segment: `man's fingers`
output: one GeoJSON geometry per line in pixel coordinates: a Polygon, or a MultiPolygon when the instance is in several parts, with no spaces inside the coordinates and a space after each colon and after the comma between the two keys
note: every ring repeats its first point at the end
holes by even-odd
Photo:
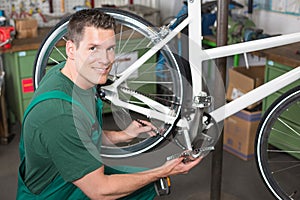
{"type": "Polygon", "coordinates": [[[142,125],[145,126],[150,126],[153,130],[157,130],[157,129],[151,122],[144,120],[137,119],[134,121],[136,121],[142,125]]]}
{"type": "Polygon", "coordinates": [[[153,124],[148,121],[137,119],[133,120],[140,126],[142,127],[142,131],[145,132],[147,132],[150,137],[158,136],[156,135],[160,133],[158,131],[157,129],[153,124]]]}

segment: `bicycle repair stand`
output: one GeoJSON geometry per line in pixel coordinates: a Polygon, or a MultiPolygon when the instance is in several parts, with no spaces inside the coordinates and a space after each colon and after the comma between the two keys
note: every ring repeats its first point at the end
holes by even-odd
{"type": "MultiPolygon", "coordinates": [[[[222,130],[218,141],[216,145],[215,146],[215,150],[212,154],[212,164],[211,179],[211,183],[210,200],[220,200],[221,198],[222,173],[223,161],[223,139],[224,131],[222,130]]],[[[223,1],[218,1],[217,6],[217,20],[218,24],[217,29],[217,46],[222,46],[227,44],[228,24],[228,10],[229,2],[230,1],[227,0],[223,1]]],[[[223,79],[224,85],[225,87],[226,79],[226,58],[220,58],[216,60],[216,63],[217,67],[220,72],[223,79]]]]}

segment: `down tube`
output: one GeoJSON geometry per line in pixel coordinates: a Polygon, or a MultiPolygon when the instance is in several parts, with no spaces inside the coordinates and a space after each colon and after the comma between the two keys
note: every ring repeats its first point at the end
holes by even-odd
{"type": "Polygon", "coordinates": [[[294,69],[268,82],[249,92],[240,97],[233,101],[215,110],[210,113],[213,118],[218,122],[219,122],[232,115],[243,109],[256,102],[261,100],[266,97],[275,92],[295,81],[299,79],[300,79],[300,67],[298,67],[294,69]]]}

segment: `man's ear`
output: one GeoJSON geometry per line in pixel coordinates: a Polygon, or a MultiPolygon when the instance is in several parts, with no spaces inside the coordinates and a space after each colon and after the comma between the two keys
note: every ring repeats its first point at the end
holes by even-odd
{"type": "Polygon", "coordinates": [[[75,53],[76,47],[74,43],[72,41],[68,40],[66,43],[66,53],[68,58],[72,60],[74,60],[75,56],[75,53]]]}

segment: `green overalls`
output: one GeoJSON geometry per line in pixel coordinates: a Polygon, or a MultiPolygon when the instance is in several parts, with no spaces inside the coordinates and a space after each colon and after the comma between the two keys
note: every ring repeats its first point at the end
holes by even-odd
{"type": "MultiPolygon", "coordinates": [[[[89,199],[80,189],[70,182],[65,182],[61,176],[56,177],[40,194],[33,194],[26,186],[24,182],[25,164],[24,142],[21,134],[19,147],[20,153],[20,157],[21,163],[19,167],[18,177],[18,181],[17,200],[28,200],[32,199],[39,200],[64,200],[89,199]]],[[[87,110],[78,102],[65,93],[61,91],[51,91],[42,94],[36,97],[30,104],[27,108],[24,114],[23,123],[26,118],[28,114],[34,106],[43,101],[50,99],[61,99],[69,102],[74,104],[78,106],[88,115],[90,119],[94,125],[95,120],[87,110]]],[[[153,184],[150,184],[136,191],[130,195],[120,199],[137,200],[148,200],[152,199],[157,195],[153,184]]],[[[105,166],[105,174],[115,174],[134,173],[140,171],[147,170],[145,169],[132,167],[122,166],[112,168],[105,166]]],[[[98,117],[100,126],[102,126],[102,102],[98,98],[97,103],[97,117],[98,117]]],[[[101,140],[101,133],[97,131],[92,137],[94,143],[99,143],[99,140],[101,140]]]]}

